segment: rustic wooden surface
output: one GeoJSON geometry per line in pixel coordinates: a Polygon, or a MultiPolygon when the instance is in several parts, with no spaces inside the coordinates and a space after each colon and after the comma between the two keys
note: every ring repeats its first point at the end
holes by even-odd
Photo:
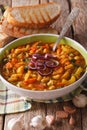
{"type": "MultiPolygon", "coordinates": [[[[72,38],[80,42],[87,50],[87,0],[54,0],[52,1],[58,2],[61,6],[61,15],[58,19],[52,26],[58,30],[58,32],[60,32],[64,23],[65,22],[68,15],[72,8],[76,6],[79,7],[80,11],[79,15],[76,20],[72,26],[68,31],[66,35],[67,36],[72,38]]],[[[31,110],[27,111],[28,112],[14,114],[2,115],[0,117],[0,130],[8,130],[7,125],[9,120],[12,118],[20,116],[22,114],[24,115],[24,119],[25,125],[26,126],[25,130],[36,130],[38,129],[31,128],[29,124],[30,120],[32,117],[37,115],[40,114],[44,116],[48,114],[52,114],[55,115],[56,111],[62,109],[63,106],[67,104],[67,105],[71,106],[72,104],[71,100],[70,102],[60,103],[51,104],[39,103],[33,103],[32,106],[33,106],[31,110]]],[[[75,115],[76,125],[74,126],[70,126],[68,122],[68,119],[64,120],[62,120],[60,124],[56,124],[53,126],[49,128],[44,129],[47,130],[87,130],[87,107],[86,107],[82,109],[77,109],[77,113],[75,115]]],[[[51,1],[53,0],[4,0],[0,0],[0,4],[2,4],[12,6],[30,5],[35,4],[39,4],[51,1]]]]}

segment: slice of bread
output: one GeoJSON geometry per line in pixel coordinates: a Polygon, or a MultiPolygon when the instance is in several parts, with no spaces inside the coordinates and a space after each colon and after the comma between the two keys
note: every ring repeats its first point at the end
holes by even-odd
{"type": "Polygon", "coordinates": [[[2,23],[2,29],[7,35],[17,38],[28,35],[40,33],[47,33],[58,34],[58,32],[54,29],[50,27],[46,28],[38,29],[32,29],[24,27],[19,27],[11,25],[13,24],[8,23],[6,19],[4,19],[2,23]]]}
{"type": "Polygon", "coordinates": [[[9,24],[10,23],[15,26],[22,27],[35,28],[33,29],[38,28],[43,28],[48,26],[54,22],[58,17],[60,13],[60,5],[58,3],[52,2],[51,3],[39,4],[40,5],[26,6],[17,7],[9,8],[7,9],[4,14],[4,16],[7,20],[9,24]]]}
{"type": "Polygon", "coordinates": [[[4,46],[8,43],[14,39],[14,38],[8,35],[2,31],[2,25],[0,25],[0,48],[4,46]]]}

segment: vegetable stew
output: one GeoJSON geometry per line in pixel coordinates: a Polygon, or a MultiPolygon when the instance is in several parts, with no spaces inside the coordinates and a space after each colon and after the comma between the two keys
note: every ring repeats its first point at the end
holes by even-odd
{"type": "Polygon", "coordinates": [[[35,42],[30,45],[31,44],[22,45],[18,47],[11,49],[10,51],[6,51],[6,52],[3,59],[2,58],[1,69],[1,73],[4,78],[9,82],[19,87],[30,90],[45,90],[43,91],[57,89],[59,88],[66,87],[71,84],[73,83],[81,77],[84,73],[86,68],[85,69],[86,64],[84,59],[82,55],[75,49],[68,45],[64,44],[59,44],[57,49],[55,53],[54,51],[53,53],[52,48],[54,44],[55,43],[49,43],[51,44],[45,43],[45,44],[40,41],[39,42],[35,42]]]}

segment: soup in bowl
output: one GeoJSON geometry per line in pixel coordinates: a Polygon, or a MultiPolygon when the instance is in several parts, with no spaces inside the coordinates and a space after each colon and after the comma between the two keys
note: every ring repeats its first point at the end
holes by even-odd
{"type": "Polygon", "coordinates": [[[18,94],[25,96],[31,99],[43,100],[52,99],[65,95],[77,88],[85,78],[87,73],[86,67],[87,63],[87,58],[86,60],[87,53],[85,49],[78,43],[75,41],[71,39],[66,37],[62,39],[57,48],[55,52],[52,50],[54,44],[58,37],[58,35],[48,34],[37,34],[35,35],[27,36],[16,40],[10,43],[3,48],[1,52],[0,63],[0,70],[1,75],[0,76],[3,83],[9,88],[13,90],[18,94]]]}

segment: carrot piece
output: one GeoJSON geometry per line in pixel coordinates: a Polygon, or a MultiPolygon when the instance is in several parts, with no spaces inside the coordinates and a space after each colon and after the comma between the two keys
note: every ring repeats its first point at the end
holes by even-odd
{"type": "Polygon", "coordinates": [[[64,83],[60,82],[58,84],[57,82],[57,87],[63,87],[64,85],[64,83]]]}
{"type": "Polygon", "coordinates": [[[11,69],[13,66],[11,62],[8,62],[6,65],[7,70],[8,69],[11,69]]]}
{"type": "Polygon", "coordinates": [[[38,90],[44,90],[45,86],[41,84],[37,84],[36,87],[38,90]]]}
{"type": "Polygon", "coordinates": [[[12,62],[13,64],[17,63],[17,58],[12,58],[12,62]]]}
{"type": "Polygon", "coordinates": [[[32,52],[35,52],[36,50],[36,48],[34,48],[33,47],[32,52]]]}
{"type": "Polygon", "coordinates": [[[34,47],[32,49],[31,47],[30,53],[36,53],[34,52],[38,49],[35,47],[34,47]]]}
{"type": "Polygon", "coordinates": [[[49,48],[48,44],[46,44],[41,47],[44,48],[42,49],[49,48]]]}
{"type": "Polygon", "coordinates": [[[34,83],[36,82],[36,78],[29,78],[28,80],[24,81],[25,84],[29,84],[34,83]]]}

